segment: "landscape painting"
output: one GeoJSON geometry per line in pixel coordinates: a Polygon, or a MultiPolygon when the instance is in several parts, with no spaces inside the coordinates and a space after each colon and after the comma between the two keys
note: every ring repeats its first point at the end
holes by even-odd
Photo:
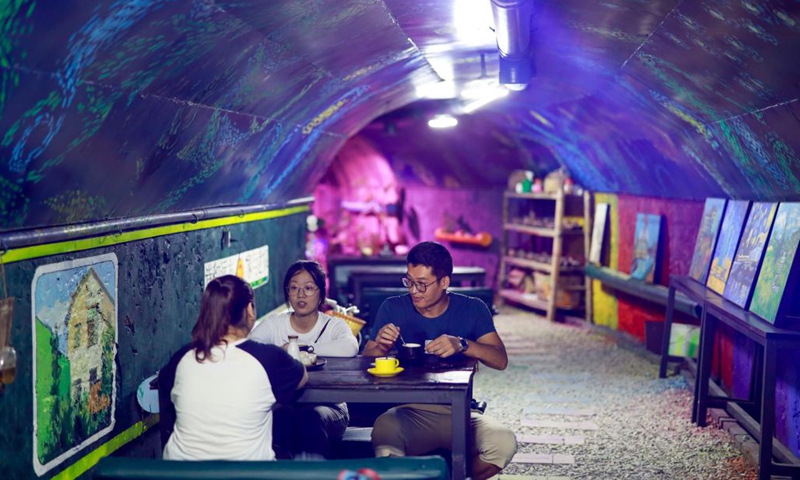
{"type": "Polygon", "coordinates": [[[742,200],[730,200],[728,204],[724,215],[706,283],[707,287],[721,295],[723,293],[738,245],[747,214],[751,202],[742,200]]]}
{"type": "Polygon", "coordinates": [[[705,284],[707,278],[711,256],[715,248],[718,231],[724,212],[726,200],[717,198],[708,198],[705,203],[691,264],[689,276],[701,283],[705,284]]]}
{"type": "Polygon", "coordinates": [[[762,257],[777,208],[777,203],[767,202],[755,202],[751,208],[734,260],[723,294],[725,298],[742,308],[746,308],[752,288],[762,257]]]}
{"type": "Polygon", "coordinates": [[[115,419],[116,387],[115,346],[117,342],[117,290],[118,266],[116,254],[106,255],[42,266],[36,270],[32,284],[33,362],[33,462],[35,471],[39,476],[79,453],[85,447],[113,430],[115,419]]]}
{"type": "Polygon", "coordinates": [[[800,203],[781,203],[778,208],[772,230],[769,238],[750,307],[752,312],[775,324],[781,304],[783,295],[800,243],[800,203]]]}
{"type": "Polygon", "coordinates": [[[661,216],[654,214],[648,214],[638,213],[635,231],[633,258],[631,269],[631,278],[653,283],[655,276],[660,233],[661,216]]]}

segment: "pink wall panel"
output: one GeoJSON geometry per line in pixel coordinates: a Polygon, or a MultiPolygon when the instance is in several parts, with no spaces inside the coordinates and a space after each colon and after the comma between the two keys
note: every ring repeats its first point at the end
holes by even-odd
{"type": "Polygon", "coordinates": [[[619,255],[619,270],[629,274],[632,257],[632,250],[637,213],[659,214],[663,217],[660,247],[661,251],[660,274],[656,283],[667,285],[670,274],[687,274],[691,262],[694,245],[704,205],[702,201],[692,201],[620,195],[618,204],[620,236],[619,255]]]}
{"type": "MultiPolygon", "coordinates": [[[[618,245],[614,245],[618,251],[618,270],[629,274],[632,260],[636,220],[638,213],[658,214],[662,216],[660,272],[655,282],[667,286],[670,274],[684,274],[688,271],[692,256],[694,243],[703,207],[703,202],[693,201],[678,201],[666,199],[620,195],[617,204],[619,239],[618,245]]],[[[663,307],[642,302],[636,298],[619,296],[618,321],[619,329],[644,340],[645,321],[663,321],[664,315],[663,307]]]]}
{"type": "Polygon", "coordinates": [[[496,282],[500,255],[500,247],[502,240],[502,213],[503,189],[453,189],[411,186],[406,188],[406,207],[409,219],[406,223],[406,236],[412,245],[419,241],[434,240],[434,231],[450,222],[455,222],[473,233],[486,232],[493,236],[492,244],[486,248],[477,246],[441,241],[451,252],[455,265],[484,267],[486,271],[485,285],[497,288],[496,282]],[[419,238],[408,226],[412,217],[417,219],[419,238]]]}

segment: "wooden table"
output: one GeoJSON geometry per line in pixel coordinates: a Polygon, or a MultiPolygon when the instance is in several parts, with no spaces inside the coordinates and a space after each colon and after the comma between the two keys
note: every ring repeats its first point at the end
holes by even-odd
{"type": "Polygon", "coordinates": [[[366,372],[375,358],[369,357],[341,358],[328,358],[327,363],[322,369],[309,372],[309,380],[297,402],[304,403],[330,403],[337,402],[360,403],[393,403],[397,404],[414,403],[449,405],[452,409],[452,479],[463,480],[467,477],[468,441],[470,418],[470,403],[472,396],[472,383],[477,363],[474,359],[449,361],[426,355],[425,363],[419,366],[401,365],[405,370],[395,377],[381,379],[366,372]]]}
{"type": "Polygon", "coordinates": [[[800,477],[800,465],[773,462],[773,443],[779,443],[773,439],[775,430],[775,400],[776,388],[777,356],[779,349],[800,349],[800,332],[777,328],[758,316],[737,306],[722,297],[716,295],[707,297],[704,301],[701,323],[701,341],[693,411],[698,426],[705,426],[707,410],[712,407],[723,408],[729,402],[760,407],[760,420],[759,425],[742,424],[744,428],[759,441],[758,480],[769,480],[772,474],[796,478],[800,477]],[[756,343],[762,350],[755,355],[754,376],[749,399],[741,399],[725,396],[709,396],[709,383],[713,353],[715,332],[720,323],[728,326],[756,343]]]}
{"type": "MultiPolygon", "coordinates": [[[[402,286],[402,277],[407,274],[408,266],[404,265],[385,265],[381,266],[369,265],[358,266],[351,269],[348,284],[353,304],[360,305],[362,289],[366,286],[385,287],[402,286]]],[[[472,286],[484,286],[486,272],[483,267],[455,266],[451,278],[451,285],[472,286]]]]}

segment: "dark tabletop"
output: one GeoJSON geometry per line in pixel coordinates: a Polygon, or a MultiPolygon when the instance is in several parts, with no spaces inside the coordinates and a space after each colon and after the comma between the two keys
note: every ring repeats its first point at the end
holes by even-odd
{"type": "Polygon", "coordinates": [[[451,359],[441,359],[432,355],[426,355],[424,361],[418,364],[413,364],[400,360],[400,366],[405,370],[393,377],[378,377],[366,372],[374,361],[374,357],[334,358],[327,358],[327,363],[321,370],[309,371],[309,380],[305,388],[323,389],[328,388],[339,388],[346,386],[363,389],[390,389],[394,388],[413,389],[427,389],[434,388],[438,390],[455,389],[462,389],[469,386],[477,361],[463,357],[455,357],[451,359]]]}

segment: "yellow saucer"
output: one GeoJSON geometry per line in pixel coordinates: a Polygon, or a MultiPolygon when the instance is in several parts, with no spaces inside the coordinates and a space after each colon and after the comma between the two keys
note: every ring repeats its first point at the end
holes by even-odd
{"type": "Polygon", "coordinates": [[[380,377],[385,377],[383,378],[391,377],[395,376],[403,371],[405,369],[402,367],[398,367],[398,368],[391,372],[380,372],[382,373],[377,372],[375,368],[371,368],[367,369],[368,373],[380,377]]]}

